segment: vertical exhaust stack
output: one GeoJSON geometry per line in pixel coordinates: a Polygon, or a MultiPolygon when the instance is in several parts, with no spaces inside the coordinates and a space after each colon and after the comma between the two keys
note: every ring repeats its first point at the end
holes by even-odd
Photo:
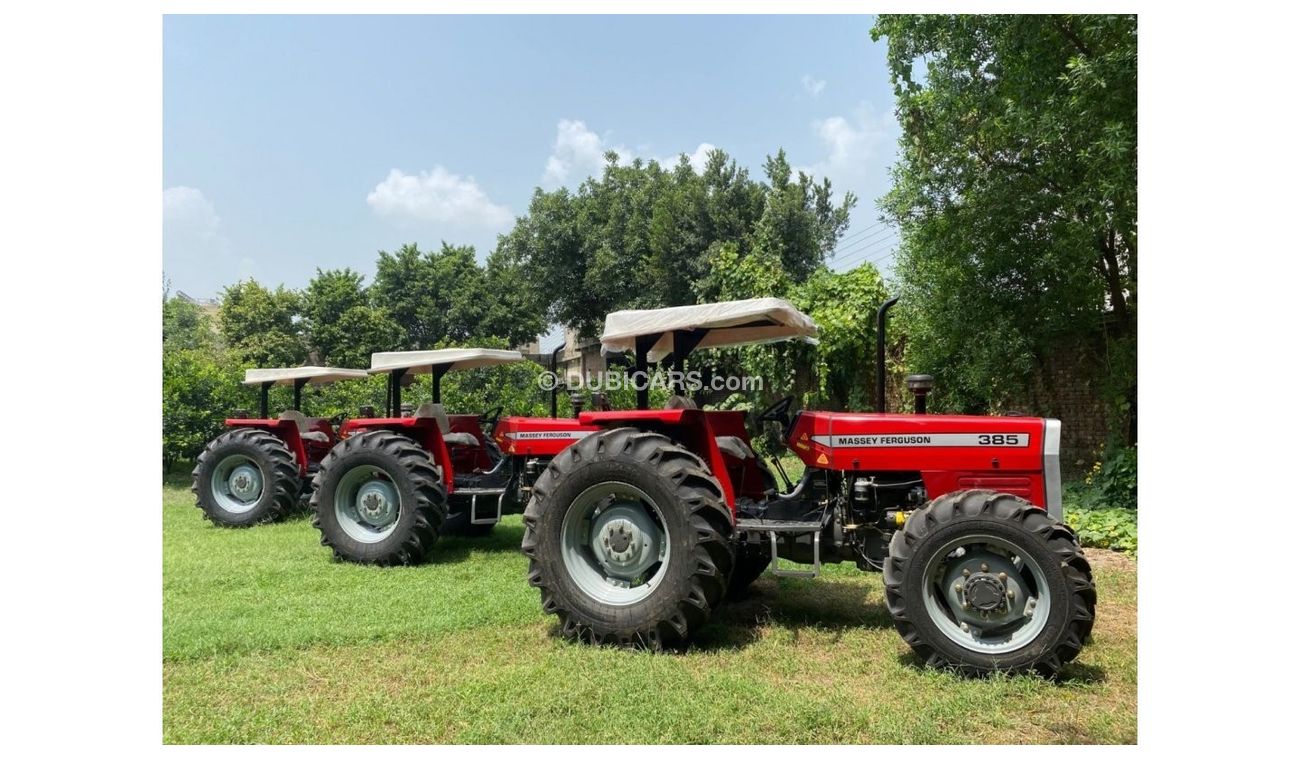
{"type": "Polygon", "coordinates": [[[921,374],[907,376],[905,381],[910,391],[914,394],[915,400],[915,414],[926,414],[926,406],[927,396],[932,390],[934,386],[934,380],[931,375],[921,374]]]}
{"type": "Polygon", "coordinates": [[[885,373],[886,321],[887,313],[900,299],[896,296],[885,301],[879,308],[877,313],[876,338],[876,411],[880,413],[886,412],[886,386],[885,373]]]}

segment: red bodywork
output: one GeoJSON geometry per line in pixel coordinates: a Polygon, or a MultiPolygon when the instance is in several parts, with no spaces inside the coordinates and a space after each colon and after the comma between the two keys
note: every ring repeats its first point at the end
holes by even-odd
{"type": "Polygon", "coordinates": [[[244,418],[228,418],[224,422],[228,428],[249,428],[265,430],[283,440],[293,455],[300,468],[300,475],[307,476],[309,465],[320,462],[329,451],[338,442],[339,437],[327,419],[319,418],[308,418],[309,431],[326,433],[328,440],[324,442],[303,439],[295,422],[291,420],[244,418]]]}
{"type": "MultiPolygon", "coordinates": [[[[444,483],[449,493],[454,490],[454,469],[452,457],[442,435],[437,419],[430,417],[402,417],[398,418],[359,418],[346,421],[340,428],[339,435],[344,438],[361,433],[378,430],[389,430],[408,437],[431,454],[443,473],[444,483]]],[[[459,418],[469,417],[477,429],[477,418],[474,414],[449,416],[449,420],[459,418]]],[[[455,422],[450,426],[458,432],[474,432],[481,440],[481,433],[469,430],[459,431],[455,422]]]]}
{"type": "MultiPolygon", "coordinates": [[[[1018,495],[1037,505],[1046,505],[1043,451],[1043,418],[802,412],[795,419],[787,445],[807,466],[820,469],[876,473],[895,472],[920,472],[929,499],[962,488],[987,488],[1018,495]]],[[[755,459],[740,460],[719,450],[716,436],[735,436],[750,444],[744,412],[678,409],[607,412],[583,412],[578,421],[603,428],[630,426],[663,432],[699,454],[715,473],[728,472],[728,478],[718,477],[728,504],[735,510],[737,496],[761,497],[764,482],[755,459]]]]}
{"type": "Polygon", "coordinates": [[[539,418],[508,416],[500,419],[494,431],[494,437],[499,447],[506,455],[537,457],[553,457],[568,446],[593,432],[601,430],[599,426],[580,423],[576,418],[539,418]]]}

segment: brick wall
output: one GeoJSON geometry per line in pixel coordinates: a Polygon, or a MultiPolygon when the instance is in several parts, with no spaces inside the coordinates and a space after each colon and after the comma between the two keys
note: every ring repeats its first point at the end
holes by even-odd
{"type": "Polygon", "coordinates": [[[1025,405],[1028,413],[1060,419],[1062,423],[1062,467],[1067,478],[1080,476],[1087,472],[1097,457],[1097,453],[1111,435],[1103,384],[1105,376],[1105,347],[1102,334],[1076,340],[1044,358],[1041,371],[1025,405]]]}

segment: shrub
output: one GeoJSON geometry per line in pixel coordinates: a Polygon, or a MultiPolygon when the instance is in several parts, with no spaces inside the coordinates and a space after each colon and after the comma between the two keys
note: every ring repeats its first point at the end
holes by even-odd
{"type": "Polygon", "coordinates": [[[1137,446],[1113,446],[1106,448],[1084,481],[1085,488],[1081,496],[1081,504],[1090,507],[1137,509],[1137,446]]]}
{"type": "Polygon", "coordinates": [[[1078,533],[1080,541],[1084,546],[1122,551],[1131,555],[1137,554],[1137,510],[1119,508],[1091,508],[1080,506],[1065,506],[1065,522],[1078,533]]]}
{"type": "Polygon", "coordinates": [[[241,404],[240,372],[235,371],[210,350],[185,348],[170,348],[163,351],[163,465],[166,470],[178,462],[195,459],[207,442],[224,430],[224,417],[241,404]]]}

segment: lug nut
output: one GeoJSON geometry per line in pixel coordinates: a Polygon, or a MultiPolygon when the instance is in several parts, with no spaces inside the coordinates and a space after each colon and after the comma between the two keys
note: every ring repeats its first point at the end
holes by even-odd
{"type": "Polygon", "coordinates": [[[987,563],[982,563],[980,568],[982,573],[983,572],[988,572],[988,567],[987,563]]]}
{"type": "Polygon", "coordinates": [[[1005,582],[1006,581],[1008,576],[1005,572],[1000,572],[998,575],[998,579],[1001,581],[1005,582]]]}
{"type": "Polygon", "coordinates": [[[968,577],[971,573],[969,569],[968,568],[964,568],[962,572],[964,576],[968,577]]]}
{"type": "Polygon", "coordinates": [[[960,593],[963,589],[963,584],[959,582],[955,584],[954,585],[954,590],[960,593]]]}

